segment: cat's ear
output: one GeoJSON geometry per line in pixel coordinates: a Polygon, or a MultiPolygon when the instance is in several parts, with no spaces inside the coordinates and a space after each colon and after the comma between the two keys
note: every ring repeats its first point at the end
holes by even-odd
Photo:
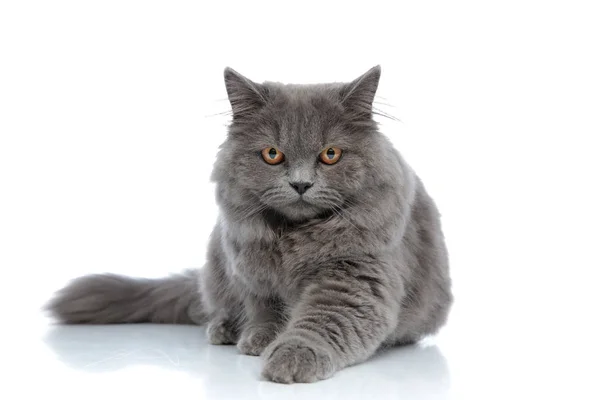
{"type": "Polygon", "coordinates": [[[342,90],[342,105],[360,116],[371,117],[374,98],[378,87],[381,73],[381,67],[377,65],[353,81],[345,85],[342,90]]]}
{"type": "Polygon", "coordinates": [[[230,104],[232,108],[234,120],[246,117],[257,111],[267,103],[266,92],[265,88],[261,85],[250,80],[231,68],[226,67],[224,71],[224,76],[225,84],[230,104]]]}

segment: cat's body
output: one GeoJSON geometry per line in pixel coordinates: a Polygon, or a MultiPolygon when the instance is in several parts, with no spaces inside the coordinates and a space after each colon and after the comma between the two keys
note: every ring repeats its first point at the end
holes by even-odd
{"type": "Polygon", "coordinates": [[[365,360],[381,346],[412,343],[438,330],[445,323],[452,300],[446,250],[436,207],[419,179],[375,126],[371,108],[380,73],[378,66],[349,84],[307,85],[255,84],[228,68],[224,74],[234,116],[227,141],[222,146],[213,173],[221,214],[211,237],[205,268],[160,280],[144,280],[108,275],[82,277],[60,292],[48,307],[60,321],[72,323],[106,323],[151,322],[208,323],[208,339],[214,344],[236,344],[243,354],[264,355],[264,377],[279,382],[308,382],[329,377],[343,367],[365,360]]]}

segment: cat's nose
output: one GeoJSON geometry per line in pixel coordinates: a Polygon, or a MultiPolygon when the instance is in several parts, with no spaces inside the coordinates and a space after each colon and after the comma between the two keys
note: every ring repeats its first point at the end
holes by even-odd
{"type": "Polygon", "coordinates": [[[305,193],[309,188],[313,186],[313,183],[307,182],[290,182],[290,185],[301,195],[305,193]]]}

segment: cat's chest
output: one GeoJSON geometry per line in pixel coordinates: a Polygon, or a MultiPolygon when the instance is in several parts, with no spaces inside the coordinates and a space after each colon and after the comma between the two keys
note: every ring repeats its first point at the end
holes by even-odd
{"type": "Polygon", "coordinates": [[[259,294],[277,294],[283,297],[289,297],[290,293],[295,293],[301,277],[298,275],[308,270],[309,253],[315,251],[314,240],[301,232],[296,231],[293,233],[278,231],[259,226],[251,227],[241,227],[235,230],[231,229],[225,231],[223,246],[228,259],[228,270],[231,278],[253,292],[259,294]]]}

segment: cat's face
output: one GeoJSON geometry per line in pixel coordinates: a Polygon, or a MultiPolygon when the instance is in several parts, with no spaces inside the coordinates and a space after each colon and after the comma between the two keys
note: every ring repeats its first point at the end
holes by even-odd
{"type": "Polygon", "coordinates": [[[379,76],[379,68],[376,67],[352,83],[317,85],[285,85],[273,83],[257,84],[228,69],[225,74],[227,87],[234,115],[228,138],[219,154],[214,176],[222,187],[222,196],[249,214],[270,209],[292,220],[304,220],[341,211],[344,205],[359,199],[373,168],[382,162],[382,152],[370,111],[379,76]]]}

